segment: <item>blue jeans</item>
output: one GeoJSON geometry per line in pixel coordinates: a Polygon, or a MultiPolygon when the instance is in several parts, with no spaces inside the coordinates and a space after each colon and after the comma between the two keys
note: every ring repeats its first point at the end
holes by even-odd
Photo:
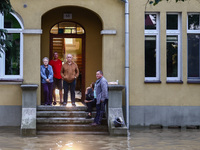
{"type": "Polygon", "coordinates": [[[103,115],[105,111],[105,105],[107,104],[108,100],[107,98],[105,101],[100,103],[101,104],[96,104],[96,116],[94,120],[95,123],[97,124],[101,124],[101,123],[103,116],[103,115]]]}
{"type": "Polygon", "coordinates": [[[63,81],[64,95],[64,103],[67,103],[68,97],[68,90],[70,90],[71,96],[71,103],[74,104],[75,104],[75,90],[76,80],[75,80],[71,83],[69,83],[65,81],[63,81]]]}

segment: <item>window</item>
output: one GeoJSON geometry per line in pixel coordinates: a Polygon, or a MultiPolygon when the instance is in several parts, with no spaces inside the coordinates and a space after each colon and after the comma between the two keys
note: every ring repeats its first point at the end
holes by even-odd
{"type": "Polygon", "coordinates": [[[53,26],[50,32],[52,34],[84,34],[84,30],[79,24],[72,22],[61,22],[53,26]]]}
{"type": "Polygon", "coordinates": [[[200,81],[200,46],[200,13],[189,13],[188,16],[188,23],[187,32],[188,50],[188,80],[196,80],[200,81]]]}
{"type": "Polygon", "coordinates": [[[155,82],[160,81],[160,59],[159,38],[159,14],[157,13],[146,13],[145,16],[145,81],[151,81],[155,82]]]}
{"type": "Polygon", "coordinates": [[[5,38],[10,41],[12,45],[11,47],[7,47],[7,50],[2,49],[2,47],[1,45],[0,58],[0,80],[21,80],[23,77],[23,43],[22,45],[23,39],[23,32],[22,34],[23,25],[19,19],[16,14],[12,13],[5,16],[1,14],[0,15],[0,29],[6,29],[8,34],[7,35],[5,38]]]}
{"type": "Polygon", "coordinates": [[[176,13],[168,13],[167,16],[166,29],[167,27],[166,34],[166,44],[167,68],[167,81],[181,81],[182,79],[182,69],[181,64],[182,66],[181,51],[181,19],[180,14],[176,13]]]}

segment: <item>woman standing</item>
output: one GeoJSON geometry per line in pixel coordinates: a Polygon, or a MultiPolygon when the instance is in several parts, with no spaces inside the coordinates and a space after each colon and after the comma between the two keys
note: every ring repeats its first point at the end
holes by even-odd
{"type": "Polygon", "coordinates": [[[50,60],[46,57],[44,57],[43,60],[43,65],[41,65],[41,82],[42,84],[44,97],[45,101],[45,105],[50,105],[52,104],[52,100],[53,84],[53,70],[51,65],[48,65],[49,61],[50,60]]]}

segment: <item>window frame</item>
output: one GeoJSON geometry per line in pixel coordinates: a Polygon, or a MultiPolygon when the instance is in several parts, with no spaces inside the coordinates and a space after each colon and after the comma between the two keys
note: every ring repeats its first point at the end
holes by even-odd
{"type": "Polygon", "coordinates": [[[1,68],[0,71],[0,79],[1,83],[3,81],[22,81],[23,79],[23,31],[24,29],[23,22],[22,22],[17,14],[11,12],[10,14],[14,16],[13,17],[17,20],[21,27],[22,28],[4,28],[4,15],[0,13],[0,29],[4,29],[7,30],[7,33],[19,33],[20,35],[20,60],[19,64],[20,62],[19,69],[20,67],[19,74],[20,75],[5,75],[5,52],[6,51],[2,50],[4,52],[0,54],[4,54],[0,57],[0,62],[2,62],[0,68],[1,68]]]}
{"type": "MultiPolygon", "coordinates": [[[[156,36],[156,77],[145,77],[145,83],[146,82],[160,82],[160,17],[159,13],[155,12],[146,12],[145,15],[148,14],[156,14],[156,28],[155,30],[151,29],[145,29],[145,22],[144,25],[144,35],[145,33],[144,40],[145,38],[145,36],[156,36]]],[[[145,48],[144,51],[145,53],[145,48]]],[[[144,41],[145,44],[145,40],[144,41]]],[[[145,76],[145,74],[143,75],[145,76]]],[[[145,57],[145,54],[144,55],[145,57]]]]}
{"type": "MultiPolygon", "coordinates": [[[[200,18],[200,13],[188,13],[187,16],[187,35],[189,33],[193,34],[191,33],[196,34],[200,34],[200,29],[198,30],[192,30],[188,29],[189,21],[188,17],[190,17],[188,16],[192,14],[195,15],[199,15],[199,20],[200,18]]],[[[200,25],[200,19],[199,21],[199,27],[200,25]]]]}
{"type": "Polygon", "coordinates": [[[178,28],[176,31],[175,29],[171,30],[167,30],[167,24],[166,27],[166,51],[167,49],[167,36],[178,36],[178,51],[177,49],[178,57],[177,73],[177,77],[167,77],[167,50],[166,53],[166,78],[167,82],[172,82],[176,81],[178,82],[182,82],[182,43],[181,45],[182,41],[182,31],[181,33],[182,29],[182,27],[181,20],[182,22],[181,13],[166,13],[166,24],[167,22],[167,15],[171,15],[176,14],[178,15],[178,28]]]}
{"type": "MultiPolygon", "coordinates": [[[[196,12],[192,13],[193,12],[189,12],[188,14],[187,12],[187,44],[188,42],[188,35],[196,34],[200,35],[200,29],[196,30],[192,30],[188,29],[189,23],[189,18],[188,20],[189,16],[189,15],[193,14],[194,15],[199,15],[199,20],[200,18],[200,13],[196,12]]],[[[200,74],[199,77],[189,77],[188,74],[189,76],[189,72],[188,57],[187,60],[187,79],[188,83],[200,83],[200,74]]],[[[199,46],[199,65],[200,63],[200,45],[199,46]]],[[[188,45],[187,47],[187,57],[188,55],[188,45]]],[[[200,25],[200,19],[199,21],[199,27],[200,25]]],[[[200,44],[200,40],[199,39],[199,44],[200,44]]],[[[200,69],[199,67],[199,71],[200,73],[200,69]]]]}

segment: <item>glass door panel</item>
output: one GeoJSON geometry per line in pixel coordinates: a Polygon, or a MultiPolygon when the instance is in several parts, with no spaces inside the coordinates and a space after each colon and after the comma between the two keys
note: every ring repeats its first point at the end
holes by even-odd
{"type": "Polygon", "coordinates": [[[84,87],[81,85],[83,85],[82,80],[83,75],[84,71],[83,65],[82,62],[82,38],[73,38],[57,37],[53,37],[52,40],[52,47],[51,56],[53,57],[54,52],[57,52],[58,54],[59,59],[64,63],[66,62],[66,58],[67,54],[72,54],[73,58],[73,61],[78,65],[79,71],[79,76],[76,81],[76,97],[77,99],[81,99],[83,95],[82,96],[82,91],[84,91],[84,87]]]}
{"type": "Polygon", "coordinates": [[[65,59],[67,54],[72,54],[73,58],[73,61],[78,65],[79,71],[80,73],[78,78],[76,82],[76,90],[77,92],[81,92],[82,75],[82,69],[83,71],[82,62],[82,38],[64,38],[64,47],[65,59]]]}

